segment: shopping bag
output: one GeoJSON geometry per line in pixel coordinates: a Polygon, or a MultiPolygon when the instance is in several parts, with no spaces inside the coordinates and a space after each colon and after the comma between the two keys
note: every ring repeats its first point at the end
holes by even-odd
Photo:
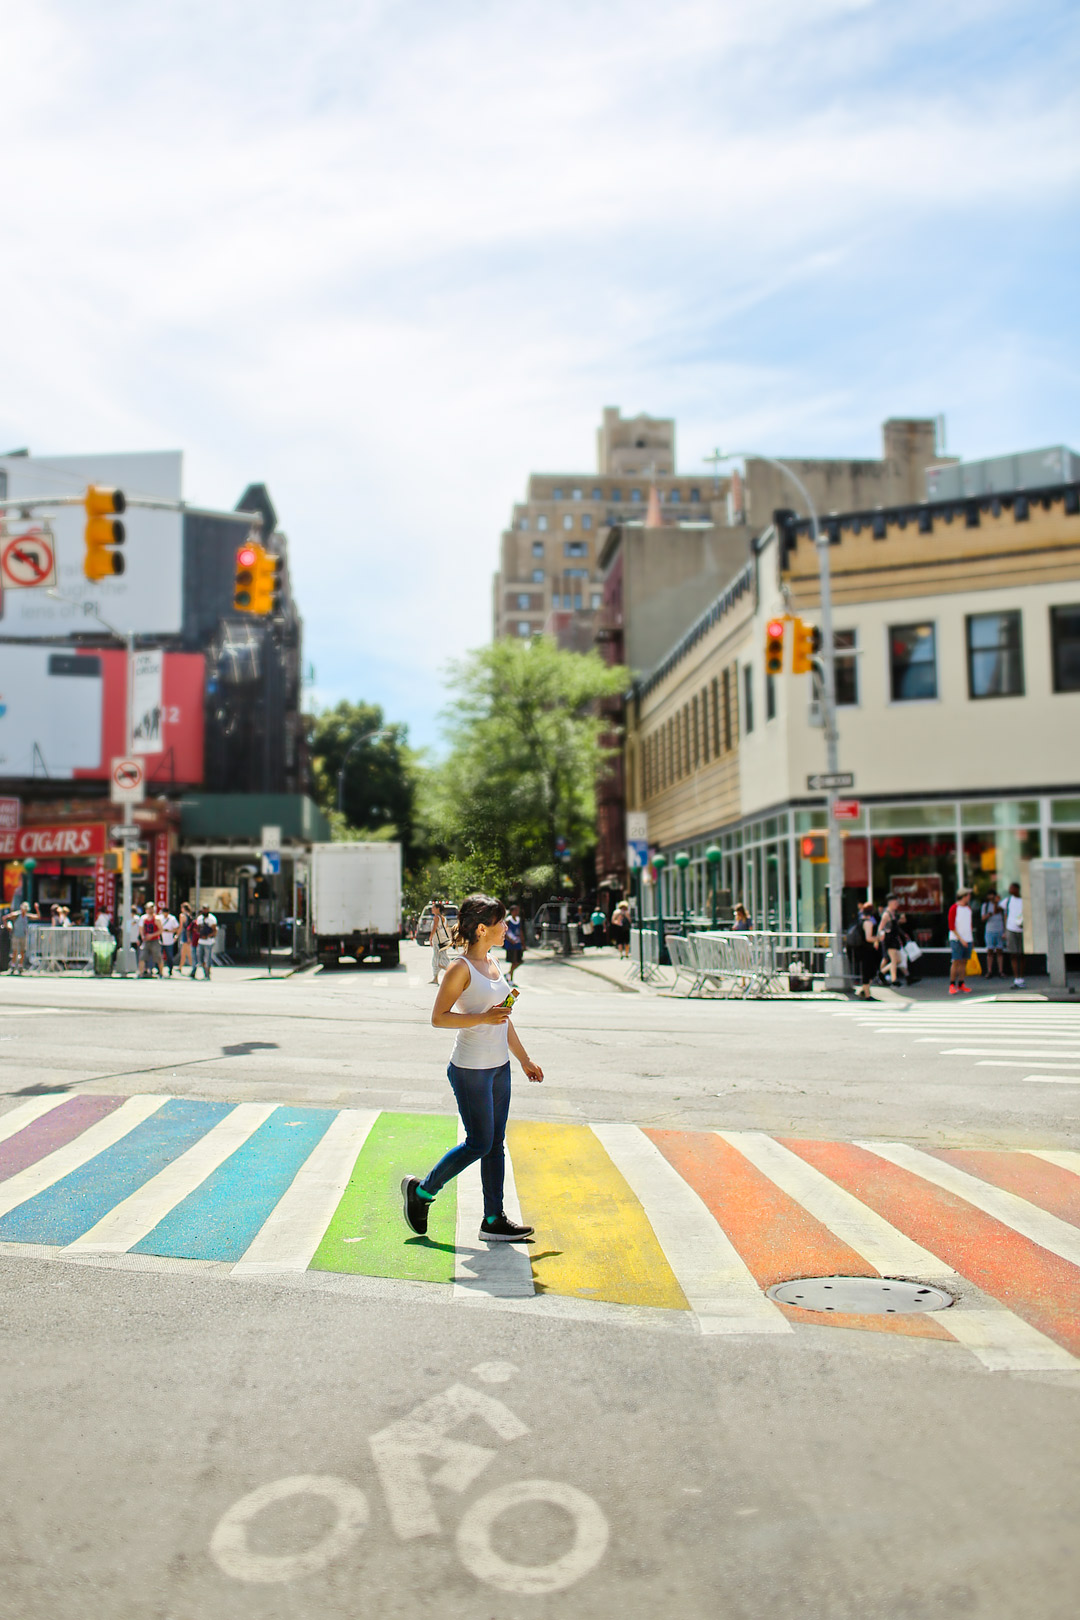
{"type": "Polygon", "coordinates": [[[982,976],[982,967],[977,952],[973,949],[967,961],[966,970],[967,976],[982,976]]]}
{"type": "Polygon", "coordinates": [[[909,963],[913,963],[919,960],[923,953],[922,948],[918,945],[916,941],[909,939],[903,948],[906,957],[909,963]]]}

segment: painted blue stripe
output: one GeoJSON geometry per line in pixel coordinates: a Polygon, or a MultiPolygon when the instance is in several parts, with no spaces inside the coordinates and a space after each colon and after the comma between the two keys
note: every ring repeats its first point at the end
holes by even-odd
{"type": "Polygon", "coordinates": [[[129,1252],[226,1262],[239,1260],[337,1114],[333,1109],[294,1109],[279,1107],[257,1131],[129,1252]]]}
{"type": "Polygon", "coordinates": [[[0,1218],[0,1239],[65,1246],[83,1234],[116,1206],[207,1133],[234,1105],[172,1098],[120,1140],[65,1177],[0,1218]]]}

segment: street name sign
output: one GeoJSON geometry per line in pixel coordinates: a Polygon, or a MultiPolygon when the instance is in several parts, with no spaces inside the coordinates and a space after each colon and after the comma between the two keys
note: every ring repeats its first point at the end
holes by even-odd
{"type": "Polygon", "coordinates": [[[807,791],[851,790],[855,785],[853,772],[839,772],[810,774],[807,778],[807,791]]]}
{"type": "Polygon", "coordinates": [[[859,801],[851,799],[838,799],[833,803],[832,812],[835,820],[857,820],[862,810],[859,801]]]}
{"type": "Polygon", "coordinates": [[[280,826],[264,825],[262,829],[261,844],[261,851],[265,854],[280,853],[282,842],[282,831],[280,826]]]}
{"type": "Polygon", "coordinates": [[[137,823],[116,823],[109,826],[109,833],[110,839],[120,841],[126,840],[139,841],[143,836],[143,830],[137,823]]]}
{"type": "Polygon", "coordinates": [[[110,800],[115,803],[141,802],[145,795],[145,778],[143,762],[138,759],[122,757],[112,759],[110,777],[110,800]]]}

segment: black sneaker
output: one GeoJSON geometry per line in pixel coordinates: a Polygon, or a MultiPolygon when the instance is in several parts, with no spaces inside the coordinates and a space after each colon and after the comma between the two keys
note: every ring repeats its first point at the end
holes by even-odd
{"type": "Polygon", "coordinates": [[[495,1220],[490,1222],[485,1218],[481,1225],[479,1236],[482,1241],[514,1242],[527,1240],[534,1235],[534,1227],[525,1225],[518,1225],[510,1221],[505,1214],[500,1214],[495,1220]]]}
{"type": "Polygon", "coordinates": [[[419,1178],[407,1175],[401,1182],[404,1218],[407,1225],[416,1235],[426,1236],[428,1228],[429,1201],[422,1200],[417,1190],[419,1186],[419,1178]]]}

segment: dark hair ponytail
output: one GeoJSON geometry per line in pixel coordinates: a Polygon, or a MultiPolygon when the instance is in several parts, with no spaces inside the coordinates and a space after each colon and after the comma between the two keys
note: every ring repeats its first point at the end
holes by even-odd
{"type": "Polygon", "coordinates": [[[500,901],[480,892],[469,895],[462,901],[452,935],[454,945],[466,948],[474,942],[480,925],[490,926],[506,917],[506,908],[500,901]]]}

